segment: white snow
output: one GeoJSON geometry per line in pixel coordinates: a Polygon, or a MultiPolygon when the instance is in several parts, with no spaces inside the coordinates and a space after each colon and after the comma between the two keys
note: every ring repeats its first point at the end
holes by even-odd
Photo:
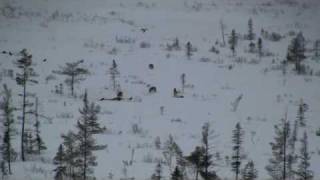
{"type": "MultiPolygon", "coordinates": [[[[308,8],[297,7],[292,7],[272,1],[273,6],[263,6],[261,1],[248,0],[244,1],[228,0],[100,0],[23,0],[0,1],[2,10],[8,2],[15,8],[14,13],[16,17],[9,18],[0,13],[0,50],[17,52],[26,47],[33,56],[33,60],[37,64],[35,69],[39,74],[40,84],[28,87],[29,91],[37,94],[41,103],[41,113],[52,118],[52,122],[42,120],[42,136],[48,148],[37,160],[23,162],[19,159],[13,163],[13,174],[9,179],[53,179],[53,168],[52,160],[62,139],[60,135],[74,129],[82,102],[80,98],[75,99],[67,95],[60,96],[51,92],[54,86],[64,82],[64,76],[55,75],[57,79],[45,83],[45,78],[67,62],[84,59],[84,65],[91,73],[81,84],[76,86],[76,94],[81,95],[87,88],[90,100],[100,105],[102,110],[99,116],[100,122],[112,132],[96,136],[99,144],[108,144],[108,149],[95,152],[97,156],[98,166],[93,169],[98,180],[108,179],[108,173],[114,173],[114,179],[122,178],[123,160],[130,160],[131,149],[135,148],[134,164],[128,168],[128,176],[139,180],[150,178],[156,164],[142,161],[147,156],[154,158],[163,158],[162,152],[154,148],[154,140],[158,135],[163,143],[171,133],[186,156],[201,142],[201,127],[206,121],[211,124],[216,136],[212,141],[213,153],[219,152],[222,159],[215,168],[220,177],[233,179],[231,168],[225,165],[224,156],[231,156],[231,133],[237,122],[241,122],[245,132],[245,144],[244,149],[249,159],[253,160],[259,171],[259,179],[269,179],[268,173],[264,169],[271,155],[271,148],[269,144],[274,138],[274,125],[280,122],[288,107],[288,118],[293,125],[301,98],[309,105],[306,128],[300,128],[299,138],[305,129],[309,136],[310,151],[312,155],[311,168],[314,172],[315,180],[320,179],[320,137],[315,135],[315,131],[320,128],[320,76],[315,75],[320,69],[320,64],[311,59],[312,53],[307,53],[308,57],[305,61],[314,71],[313,75],[296,75],[291,65],[285,77],[280,70],[270,70],[286,57],[287,48],[292,36],[285,35],[290,31],[302,31],[307,41],[307,48],[312,48],[315,40],[320,38],[319,18],[320,14],[318,1],[304,1],[308,8]],[[261,28],[271,32],[276,32],[287,36],[279,42],[264,41],[264,47],[276,55],[272,57],[264,57],[256,64],[235,62],[228,47],[221,48],[215,45],[220,51],[219,56],[208,51],[217,40],[222,41],[219,22],[222,18],[228,35],[233,28],[242,35],[247,33],[247,20],[252,17],[255,32],[259,37],[261,28]],[[111,97],[115,95],[111,88],[110,77],[107,73],[113,59],[117,62],[121,75],[118,79],[126,96],[142,101],[128,102],[98,101],[101,97],[111,97]],[[186,83],[195,87],[185,89],[185,98],[172,98],[173,88],[181,88],[180,77],[181,73],[186,73],[186,83]],[[180,51],[166,51],[165,47],[167,43],[172,43],[175,37],[179,38],[182,47],[180,51]],[[189,41],[198,49],[189,61],[185,55],[184,45],[189,41]],[[131,127],[136,122],[143,130],[143,135],[132,134],[131,127]],[[241,93],[243,96],[236,111],[232,111],[232,103],[241,93]],[[148,94],[147,83],[158,88],[156,94],[148,94]],[[117,43],[115,37],[132,39],[133,43],[117,43]],[[151,48],[140,48],[140,42],[151,43],[151,48]],[[71,114],[73,118],[60,118],[65,113],[71,114]],[[150,63],[154,64],[155,70],[147,69],[150,63]],[[201,62],[200,58],[209,58],[210,62],[201,62]],[[114,48],[118,49],[116,54],[108,53],[114,48]],[[160,114],[160,106],[164,106],[164,115],[160,114]],[[172,122],[171,119],[181,119],[181,122],[172,122]],[[56,18],[49,18],[57,11],[56,18]],[[143,34],[140,28],[148,28],[143,34]],[[229,64],[233,66],[232,70],[228,69],[229,64]],[[46,58],[46,62],[41,61],[46,58]]],[[[14,92],[14,103],[17,107],[22,100],[18,95],[22,90],[13,79],[3,77],[0,84],[6,83],[14,92]]],[[[0,54],[0,70],[13,69],[18,72],[12,61],[17,57],[0,54]]],[[[250,41],[239,41],[237,56],[246,58],[248,62],[259,57],[244,52],[250,41]]],[[[14,143],[18,152],[20,145],[20,136],[16,135],[14,143]]],[[[169,177],[168,167],[165,167],[165,178],[169,177]]],[[[65,95],[70,93],[68,87],[64,86],[65,95]]],[[[16,128],[20,132],[20,123],[16,121],[16,128]]],[[[33,118],[29,117],[29,126],[32,126],[33,118]]],[[[15,117],[20,116],[21,112],[16,112],[15,117]]]]}

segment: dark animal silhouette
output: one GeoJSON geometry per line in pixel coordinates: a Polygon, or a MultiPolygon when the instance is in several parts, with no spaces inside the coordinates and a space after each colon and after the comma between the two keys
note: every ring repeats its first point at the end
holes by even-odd
{"type": "Polygon", "coordinates": [[[141,28],[140,30],[144,33],[149,29],[146,28],[141,28]]]}
{"type": "Polygon", "coordinates": [[[134,99],[132,97],[126,98],[123,97],[123,92],[121,91],[120,90],[117,94],[117,96],[113,98],[102,98],[98,101],[110,100],[108,101],[116,101],[127,100],[131,101],[134,99]]]}
{"type": "Polygon", "coordinates": [[[173,97],[178,98],[182,98],[185,96],[182,95],[180,91],[178,91],[175,87],[173,90],[173,97]]]}
{"type": "Polygon", "coordinates": [[[2,51],[2,54],[7,54],[11,56],[13,55],[13,53],[9,51],[2,51]]]}
{"type": "Polygon", "coordinates": [[[149,93],[156,93],[157,92],[157,88],[155,86],[151,86],[149,89],[149,93]]]}

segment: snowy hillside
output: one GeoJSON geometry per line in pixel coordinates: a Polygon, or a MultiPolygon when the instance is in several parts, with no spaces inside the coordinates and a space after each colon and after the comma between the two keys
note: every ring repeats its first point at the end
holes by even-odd
{"type": "MultiPolygon", "coordinates": [[[[94,136],[98,144],[107,145],[107,148],[92,152],[98,158],[93,175],[99,180],[134,178],[138,180],[150,179],[158,162],[162,162],[164,179],[170,179],[171,170],[164,156],[165,144],[171,134],[184,156],[188,156],[196,147],[201,145],[202,127],[207,121],[214,132],[209,140],[215,166],[212,168],[221,179],[235,179],[229,160],[232,155],[232,132],[239,121],[244,131],[243,142],[243,152],[245,156],[241,168],[250,160],[254,162],[260,180],[272,179],[265,168],[269,163],[272,153],[270,142],[274,142],[275,133],[274,126],[280,124],[286,113],[292,130],[298,115],[299,106],[302,102],[308,105],[305,115],[306,126],[299,126],[296,153],[300,152],[300,141],[305,130],[308,135],[311,169],[314,173],[314,180],[320,180],[320,136],[316,135],[320,125],[320,56],[316,57],[315,42],[320,39],[320,4],[318,0],[272,0],[268,1],[242,0],[68,0],[0,0],[0,75],[1,93],[5,83],[12,92],[13,106],[17,108],[14,114],[16,132],[13,137],[13,146],[18,155],[11,167],[13,174],[4,178],[12,180],[33,180],[54,179],[55,167],[53,160],[63,140],[61,136],[71,130],[76,132],[76,125],[81,115],[79,111],[83,106],[83,94],[87,89],[89,102],[94,102],[102,108],[98,115],[99,123],[107,128],[106,132],[94,136]],[[24,47],[32,56],[35,72],[40,75],[34,78],[40,83],[26,86],[32,103],[38,96],[42,139],[48,148],[39,155],[30,155],[24,163],[20,156],[22,101],[23,87],[16,84],[16,73],[22,72],[13,62],[21,57],[19,53],[24,47]],[[306,58],[302,61],[306,73],[297,74],[294,63],[282,64],[287,57],[288,47],[300,31],[305,39],[306,58]],[[66,76],[55,73],[67,63],[82,60],[80,66],[91,72],[74,88],[75,97],[71,97],[70,88],[64,83],[66,76]],[[250,40],[245,40],[248,33],[248,20],[252,18],[255,48],[250,52],[250,40]],[[238,40],[234,57],[228,42],[234,28],[238,40]],[[114,59],[117,65],[116,87],[114,91],[110,70],[114,59]],[[119,101],[105,100],[117,96],[117,90],[123,92],[124,100],[119,101]],[[261,32],[262,28],[266,32],[281,35],[280,40],[270,40],[270,35],[261,32]],[[263,55],[259,57],[257,41],[260,36],[263,43],[262,49],[263,55]],[[183,98],[173,97],[173,88],[182,91],[183,98]],[[222,46],[221,23],[223,23],[226,45],[222,46]],[[191,43],[191,56],[187,58],[187,42],[191,43]],[[154,145],[158,136],[161,142],[160,149],[154,145]],[[174,43],[177,37],[180,48],[175,48],[174,43]],[[181,81],[181,75],[185,73],[185,86],[181,81]],[[156,87],[156,92],[150,92],[152,86],[156,87]],[[218,52],[212,53],[212,45],[218,52]],[[57,93],[62,85],[63,93],[57,93]],[[124,165],[132,159],[132,164],[124,165]]],[[[26,114],[26,129],[33,131],[35,120],[34,114],[26,114]]],[[[195,180],[192,166],[187,166],[185,179],[195,180]]],[[[4,133],[3,118],[0,118],[0,141],[2,145],[4,133]]]]}

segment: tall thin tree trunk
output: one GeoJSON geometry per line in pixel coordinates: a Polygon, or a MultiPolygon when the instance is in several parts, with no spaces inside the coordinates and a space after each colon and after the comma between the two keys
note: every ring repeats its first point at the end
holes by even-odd
{"type": "Polygon", "coordinates": [[[199,170],[197,168],[196,172],[196,176],[195,180],[198,180],[199,170]]]}
{"type": "Polygon", "coordinates": [[[84,148],[83,146],[84,150],[84,165],[83,176],[83,180],[86,180],[87,162],[87,122],[86,124],[87,120],[85,120],[84,135],[84,148]]]}
{"type": "Polygon", "coordinates": [[[208,160],[209,151],[208,144],[206,144],[205,147],[206,151],[205,149],[206,152],[205,159],[206,164],[205,169],[205,180],[206,180],[210,179],[208,177],[208,163],[209,165],[208,160]]]}
{"type": "MultiPolygon", "coordinates": [[[[8,169],[10,176],[12,174],[11,165],[11,137],[7,137],[9,138],[8,141],[8,150],[9,148],[8,155],[8,169]]],[[[10,131],[11,131],[9,126],[9,130],[8,135],[10,135],[10,131]]]]}
{"type": "Polygon", "coordinates": [[[36,126],[37,146],[38,150],[38,154],[40,154],[41,149],[40,147],[41,145],[38,138],[39,134],[39,120],[38,116],[39,118],[38,111],[38,97],[36,97],[35,104],[35,116],[36,126]]]}
{"type": "Polygon", "coordinates": [[[25,132],[25,117],[26,101],[26,82],[27,84],[26,79],[27,81],[26,74],[26,70],[24,67],[24,75],[23,75],[24,77],[23,84],[24,82],[23,87],[23,98],[22,115],[22,122],[21,139],[21,157],[22,161],[25,161],[25,153],[24,148],[25,132]]]}
{"type": "Polygon", "coordinates": [[[220,20],[221,34],[222,34],[223,46],[225,46],[225,42],[224,31],[224,25],[222,20],[220,20]]]}
{"type": "Polygon", "coordinates": [[[115,74],[112,74],[112,78],[113,88],[114,92],[116,89],[116,81],[115,74]]]}
{"type": "Polygon", "coordinates": [[[71,78],[71,95],[74,96],[74,75],[72,75],[71,78]]]}
{"type": "Polygon", "coordinates": [[[286,180],[286,153],[287,137],[287,124],[286,126],[287,120],[287,111],[285,115],[284,126],[284,136],[283,151],[284,151],[283,154],[283,180],[286,180]]]}
{"type": "MultiPolygon", "coordinates": [[[[240,165],[237,165],[236,170],[236,178],[234,179],[238,180],[239,179],[238,175],[239,177],[239,171],[240,165]]],[[[239,155],[240,157],[239,153],[240,147],[237,151],[237,161],[240,162],[240,160],[239,155]]]]}

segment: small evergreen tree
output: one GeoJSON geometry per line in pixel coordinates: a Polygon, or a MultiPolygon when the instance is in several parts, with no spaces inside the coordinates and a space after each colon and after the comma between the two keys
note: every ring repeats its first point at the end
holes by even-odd
{"type": "Polygon", "coordinates": [[[251,18],[248,20],[248,40],[252,41],[253,40],[254,40],[253,26],[253,22],[251,18]]]}
{"type": "Polygon", "coordinates": [[[183,75],[182,73],[180,77],[181,81],[182,93],[184,93],[184,90],[186,82],[186,75],[184,72],[183,75]]]}
{"type": "Polygon", "coordinates": [[[174,43],[173,41],[172,47],[177,50],[180,50],[180,46],[179,39],[177,38],[175,38],[174,43]]]}
{"type": "Polygon", "coordinates": [[[291,42],[291,43],[288,48],[287,59],[289,62],[293,62],[295,65],[295,69],[299,75],[300,74],[304,72],[303,71],[301,63],[306,57],[304,53],[305,53],[305,40],[302,33],[300,32],[291,42]]]}
{"type": "Polygon", "coordinates": [[[13,138],[15,132],[14,123],[14,119],[13,114],[14,108],[12,105],[12,99],[11,90],[8,89],[6,85],[4,85],[4,95],[2,100],[0,103],[0,108],[2,112],[3,120],[3,127],[4,129],[3,140],[1,148],[0,147],[2,158],[2,162],[7,164],[8,170],[8,174],[12,174],[11,163],[14,159],[14,156],[16,156],[16,153],[12,145],[12,136],[13,138]]]}
{"type": "Polygon", "coordinates": [[[255,43],[251,42],[249,44],[249,51],[250,53],[254,53],[255,51],[255,45],[256,47],[255,43]]]}
{"type": "Polygon", "coordinates": [[[186,55],[188,58],[189,60],[193,54],[192,53],[192,46],[191,42],[188,41],[186,45],[186,55]]]}
{"type": "Polygon", "coordinates": [[[233,131],[232,141],[234,145],[233,146],[233,151],[232,160],[231,165],[232,163],[232,169],[235,173],[235,180],[237,180],[239,179],[241,163],[242,159],[242,149],[243,137],[244,133],[240,124],[241,123],[237,123],[235,128],[233,131]]]}
{"type": "Polygon", "coordinates": [[[86,101],[83,109],[80,110],[82,117],[78,120],[77,125],[78,132],[76,135],[77,139],[79,143],[78,145],[79,155],[76,160],[76,166],[79,170],[78,174],[81,178],[81,179],[85,180],[88,178],[89,174],[92,174],[92,166],[96,166],[97,165],[96,158],[93,154],[92,150],[93,150],[95,145],[95,141],[89,128],[88,123],[88,107],[86,103],[86,101]]]}
{"type": "Polygon", "coordinates": [[[275,129],[276,137],[274,138],[275,142],[270,143],[272,151],[272,156],[269,160],[269,164],[266,166],[266,170],[267,170],[272,179],[277,180],[286,180],[286,179],[288,175],[288,161],[290,156],[287,151],[288,147],[288,141],[290,137],[290,124],[287,120],[287,115],[285,115],[285,118],[281,120],[281,124],[279,125],[275,125],[275,129]]]}
{"type": "Polygon", "coordinates": [[[263,45],[262,38],[259,38],[257,43],[258,51],[259,58],[261,58],[263,54],[263,50],[261,49],[263,49],[263,45]]]}
{"type": "Polygon", "coordinates": [[[116,78],[120,75],[120,73],[118,69],[118,66],[115,60],[112,61],[112,66],[110,67],[109,72],[111,79],[112,83],[112,87],[114,91],[119,91],[117,82],[116,78]]]}
{"type": "Polygon", "coordinates": [[[308,107],[307,104],[306,105],[302,99],[301,98],[298,108],[297,119],[299,123],[300,126],[304,127],[306,126],[306,122],[305,113],[306,112],[308,107]]]}
{"type": "Polygon", "coordinates": [[[300,140],[301,144],[300,154],[299,157],[300,161],[298,167],[297,173],[296,173],[298,176],[298,180],[312,180],[313,178],[313,172],[309,169],[310,165],[310,161],[311,157],[308,150],[308,137],[306,132],[304,132],[303,138],[300,140]]]}
{"type": "Polygon", "coordinates": [[[235,30],[233,29],[229,38],[229,42],[230,48],[233,54],[233,56],[235,56],[237,43],[237,36],[235,30]]]}
{"type": "Polygon", "coordinates": [[[161,163],[162,162],[158,162],[156,166],[155,171],[152,175],[151,178],[151,180],[161,180],[162,178],[162,171],[163,171],[161,163]]]}
{"type": "Polygon", "coordinates": [[[88,117],[88,124],[87,124],[89,128],[90,133],[95,134],[99,134],[103,133],[106,129],[106,127],[104,126],[102,127],[98,121],[98,113],[100,113],[100,106],[99,106],[92,102],[91,104],[88,100],[87,93],[88,92],[85,92],[84,99],[84,105],[87,109],[88,117]]]}
{"type": "Polygon", "coordinates": [[[178,154],[180,152],[180,148],[179,147],[174,140],[172,135],[170,133],[168,140],[164,142],[163,149],[163,154],[167,165],[168,165],[170,173],[172,173],[174,166],[174,159],[178,154]]]}
{"type": "Polygon", "coordinates": [[[200,164],[201,168],[200,174],[203,178],[205,180],[209,180],[216,179],[217,177],[216,172],[212,169],[214,165],[212,158],[212,154],[210,152],[212,146],[210,146],[209,141],[210,138],[213,133],[214,132],[210,129],[210,125],[209,123],[205,123],[202,127],[202,143],[203,153],[201,156],[201,160],[200,164]]]}
{"type": "Polygon", "coordinates": [[[25,147],[26,154],[30,155],[35,153],[35,141],[34,139],[31,131],[27,132],[26,133],[25,138],[26,136],[25,145],[26,149],[25,147]]]}
{"type": "Polygon", "coordinates": [[[98,123],[91,123],[97,121],[96,115],[97,111],[96,107],[93,103],[91,107],[87,97],[87,93],[86,91],[83,100],[84,104],[83,108],[79,110],[81,116],[78,121],[76,126],[78,131],[75,137],[78,143],[77,144],[78,153],[76,158],[75,165],[77,169],[76,175],[80,177],[80,179],[85,180],[91,177],[90,175],[94,173],[92,167],[97,165],[96,158],[93,153],[93,151],[98,150],[104,149],[106,147],[97,145],[93,136],[93,135],[97,133],[96,129],[100,130],[100,127],[98,123]],[[95,117],[94,120],[90,118],[95,117]]]}
{"type": "Polygon", "coordinates": [[[57,167],[54,170],[55,174],[54,179],[57,180],[63,180],[66,175],[67,175],[66,168],[66,155],[64,151],[63,145],[61,143],[55,156],[53,160],[53,164],[57,167]]]}
{"type": "Polygon", "coordinates": [[[183,176],[180,170],[179,170],[178,166],[176,166],[174,171],[171,176],[171,180],[183,180],[183,176]]]}
{"type": "Polygon", "coordinates": [[[253,161],[249,161],[245,166],[243,170],[242,171],[242,180],[254,180],[258,178],[258,172],[255,168],[254,163],[253,161]]]}
{"type": "Polygon", "coordinates": [[[298,120],[295,120],[293,128],[292,134],[289,140],[289,145],[290,145],[292,150],[295,151],[295,145],[297,140],[298,140],[297,136],[298,136],[299,125],[298,120]]]}
{"type": "Polygon", "coordinates": [[[66,63],[64,67],[60,66],[60,70],[54,71],[53,72],[60,75],[64,75],[67,76],[65,80],[66,85],[70,87],[72,97],[73,95],[74,97],[74,85],[80,83],[83,79],[84,81],[84,76],[89,74],[89,73],[88,69],[79,66],[85,61],[81,60],[80,60],[75,62],[66,63]]]}
{"type": "Polygon", "coordinates": [[[293,129],[291,134],[288,140],[288,165],[287,163],[288,171],[288,177],[289,179],[293,179],[295,174],[294,171],[294,165],[296,164],[297,160],[297,156],[295,150],[296,143],[297,139],[298,131],[298,123],[297,119],[294,123],[293,129]]]}
{"type": "Polygon", "coordinates": [[[63,144],[65,157],[64,162],[65,160],[66,172],[66,176],[71,178],[74,179],[79,178],[79,176],[77,176],[75,171],[76,167],[76,159],[79,155],[79,149],[77,149],[77,147],[76,134],[71,131],[70,131],[66,134],[62,134],[63,144]]]}
{"type": "Polygon", "coordinates": [[[35,138],[34,142],[35,140],[36,152],[38,154],[42,153],[40,152],[47,149],[44,142],[41,137],[40,126],[39,116],[38,109],[39,104],[38,97],[36,97],[35,108],[35,113],[34,111],[35,117],[35,122],[34,126],[35,130],[35,138]]]}
{"type": "Polygon", "coordinates": [[[198,180],[199,173],[200,173],[202,166],[201,167],[202,154],[204,154],[204,150],[203,147],[197,146],[193,152],[188,156],[186,158],[193,166],[195,170],[196,173],[195,180],[198,180]]]}

